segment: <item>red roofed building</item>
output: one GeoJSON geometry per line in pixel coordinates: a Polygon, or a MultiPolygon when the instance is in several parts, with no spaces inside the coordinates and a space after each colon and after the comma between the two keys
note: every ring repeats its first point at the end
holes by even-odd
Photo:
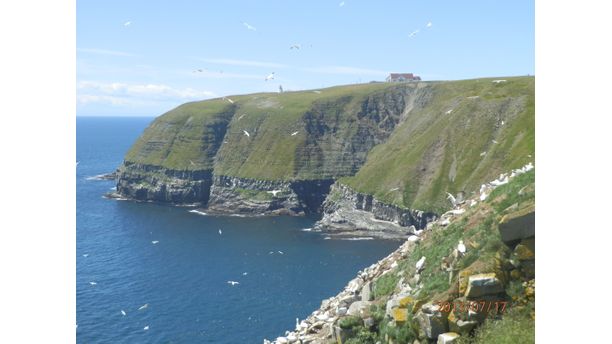
{"type": "Polygon", "coordinates": [[[420,77],[415,75],[412,73],[390,73],[388,77],[386,78],[386,82],[401,82],[416,81],[420,81],[421,79],[420,77]]]}

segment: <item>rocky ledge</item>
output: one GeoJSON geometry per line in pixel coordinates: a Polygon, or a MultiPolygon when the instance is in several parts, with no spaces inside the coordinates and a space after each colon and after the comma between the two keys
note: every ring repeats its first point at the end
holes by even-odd
{"type": "Polygon", "coordinates": [[[322,205],[323,211],[322,219],[316,223],[314,229],[325,232],[333,236],[343,237],[372,236],[390,239],[405,239],[409,236],[418,234],[430,222],[436,219],[436,215],[433,213],[401,208],[397,206],[378,201],[371,195],[360,193],[343,184],[336,182],[332,186],[328,196],[322,205]]]}

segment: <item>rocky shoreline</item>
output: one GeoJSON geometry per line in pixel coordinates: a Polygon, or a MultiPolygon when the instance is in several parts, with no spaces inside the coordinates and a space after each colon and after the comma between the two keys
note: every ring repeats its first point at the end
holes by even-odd
{"type": "MultiPolygon", "coordinates": [[[[296,319],[295,329],[272,341],[264,339],[263,344],[288,344],[295,343],[306,344],[343,343],[354,334],[342,326],[340,322],[343,318],[357,317],[366,329],[375,329],[375,322],[372,307],[384,307],[384,316],[396,324],[402,324],[408,321],[408,309],[412,309],[422,341],[414,341],[420,343],[450,343],[462,335],[466,335],[485,321],[480,313],[468,313],[468,317],[459,319],[459,314],[445,314],[431,298],[417,300],[424,283],[421,273],[424,265],[435,263],[426,261],[424,256],[417,262],[410,275],[400,272],[401,276],[393,293],[384,304],[374,298],[374,287],[376,280],[395,271],[408,257],[420,243],[426,235],[434,229],[443,231],[447,226],[465,217],[466,212],[487,199],[494,189],[509,182],[513,178],[534,168],[530,162],[526,167],[515,170],[510,174],[503,174],[496,180],[482,185],[479,196],[462,202],[439,218],[427,224],[426,228],[409,237],[398,249],[376,263],[358,272],[356,277],[349,281],[342,291],[335,296],[322,301],[320,307],[303,320],[296,319]]],[[[517,213],[503,217],[500,221],[500,232],[505,244],[514,249],[514,256],[500,265],[502,271],[494,269],[489,273],[475,273],[471,267],[457,273],[451,269],[450,280],[455,276],[459,276],[458,292],[464,302],[477,298],[503,299],[509,297],[504,293],[503,284],[509,278],[523,278],[526,298],[533,300],[535,287],[535,269],[534,256],[535,231],[533,223],[535,211],[532,207],[517,213]],[[513,270],[511,274],[503,269],[513,270]]],[[[455,250],[447,259],[452,259],[454,265],[461,257],[462,253],[455,250]]],[[[511,212],[516,205],[509,207],[511,212]]]]}

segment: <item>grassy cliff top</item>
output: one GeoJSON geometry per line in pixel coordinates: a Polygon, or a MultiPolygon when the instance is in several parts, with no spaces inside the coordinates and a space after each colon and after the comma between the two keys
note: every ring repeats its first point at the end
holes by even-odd
{"type": "Polygon", "coordinates": [[[261,93],[220,98],[184,104],[155,119],[126,155],[125,162],[157,166],[175,170],[212,170],[215,174],[267,180],[283,180],[337,178],[358,191],[374,195],[380,200],[405,207],[437,211],[447,208],[446,193],[471,192],[478,189],[481,182],[494,179],[499,173],[521,166],[535,158],[534,77],[509,77],[503,82],[494,82],[497,78],[451,81],[408,83],[378,83],[338,86],[324,89],[281,93],[261,93]]]}

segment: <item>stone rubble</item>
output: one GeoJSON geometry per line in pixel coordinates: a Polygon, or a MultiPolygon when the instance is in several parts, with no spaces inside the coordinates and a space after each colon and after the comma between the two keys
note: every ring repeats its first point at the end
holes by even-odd
{"type": "MultiPolygon", "coordinates": [[[[404,260],[418,242],[419,237],[415,235],[410,237],[396,250],[383,259],[359,272],[355,278],[349,281],[344,289],[337,295],[321,302],[321,307],[301,322],[294,331],[286,333],[285,337],[278,337],[274,342],[264,339],[263,344],[301,343],[306,344],[325,343],[342,335],[339,327],[335,325],[341,317],[348,315],[359,316],[372,327],[373,321],[369,313],[370,306],[374,304],[372,285],[375,280],[396,268],[400,261],[404,260]]],[[[441,312],[438,305],[429,303],[421,305],[414,303],[412,296],[417,294],[420,289],[420,276],[418,271],[423,268],[426,259],[424,255],[417,264],[417,272],[412,276],[402,276],[398,284],[400,291],[390,297],[386,304],[386,315],[399,323],[407,321],[408,307],[420,306],[415,315],[423,337],[442,343],[452,343],[462,334],[468,333],[480,322],[474,319],[456,319],[451,311],[450,315],[441,312]]],[[[471,298],[495,294],[504,292],[502,283],[495,274],[484,274],[470,275],[465,296],[471,298]]],[[[496,188],[500,181],[509,180],[534,168],[530,162],[522,168],[513,170],[511,174],[502,174],[496,183],[483,184],[480,191],[480,200],[496,188]]],[[[424,230],[429,230],[435,225],[439,226],[446,222],[451,223],[454,218],[462,215],[466,209],[474,204],[474,199],[470,203],[464,202],[451,211],[447,212],[438,219],[428,224],[424,230]]]]}

